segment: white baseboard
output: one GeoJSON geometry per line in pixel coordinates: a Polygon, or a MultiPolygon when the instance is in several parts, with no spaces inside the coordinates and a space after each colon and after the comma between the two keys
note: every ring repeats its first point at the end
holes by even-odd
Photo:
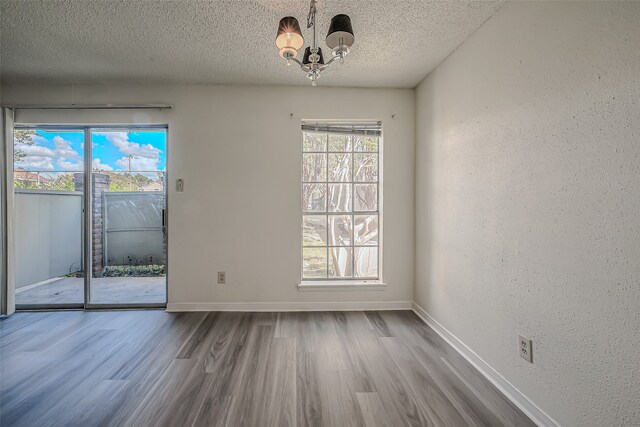
{"type": "Polygon", "coordinates": [[[166,311],[171,312],[202,311],[242,311],[246,312],[250,311],[263,312],[290,311],[350,311],[383,310],[412,310],[412,301],[378,301],[356,302],[340,301],[342,302],[250,302],[246,303],[230,302],[184,303],[168,303],[166,311]]]}
{"type": "Polygon", "coordinates": [[[526,396],[515,387],[470,348],[438,322],[421,307],[414,302],[413,305],[413,311],[430,327],[447,342],[497,388],[516,406],[524,413],[535,423],[539,426],[544,427],[557,427],[560,425],[548,415],[526,396]]]}

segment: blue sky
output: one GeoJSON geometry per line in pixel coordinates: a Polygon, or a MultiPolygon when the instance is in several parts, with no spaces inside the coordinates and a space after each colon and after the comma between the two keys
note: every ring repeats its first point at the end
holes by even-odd
{"type": "MultiPolygon", "coordinates": [[[[131,132],[121,131],[96,131],[92,134],[93,144],[93,168],[103,170],[128,171],[131,160],[131,170],[138,171],[146,171],[165,170],[166,166],[166,131],[161,130],[131,132]]],[[[33,144],[16,144],[16,149],[27,155],[14,166],[30,170],[38,170],[75,171],[83,169],[84,142],[84,132],[46,132],[39,129],[33,139],[33,144]]]]}

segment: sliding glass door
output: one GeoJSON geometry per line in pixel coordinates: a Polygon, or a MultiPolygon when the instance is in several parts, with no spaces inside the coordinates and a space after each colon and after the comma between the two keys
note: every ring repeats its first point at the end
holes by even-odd
{"type": "Polygon", "coordinates": [[[15,236],[14,253],[14,266],[16,286],[16,308],[139,307],[164,306],[166,302],[166,259],[167,247],[165,178],[167,134],[165,127],[138,127],[122,129],[81,127],[74,129],[58,127],[37,128],[17,127],[14,134],[14,170],[15,204],[13,212],[15,236]]]}
{"type": "Polygon", "coordinates": [[[166,303],[166,249],[167,245],[165,176],[166,164],[166,129],[149,128],[145,129],[92,129],[91,135],[92,145],[92,180],[93,190],[91,204],[92,275],[89,299],[91,305],[121,306],[126,305],[162,305],[166,303]]]}
{"type": "Polygon", "coordinates": [[[14,197],[13,220],[15,237],[14,242],[15,299],[17,308],[57,307],[62,308],[83,307],[84,301],[83,214],[85,168],[84,163],[84,131],[72,129],[16,129],[14,133],[14,197]]]}

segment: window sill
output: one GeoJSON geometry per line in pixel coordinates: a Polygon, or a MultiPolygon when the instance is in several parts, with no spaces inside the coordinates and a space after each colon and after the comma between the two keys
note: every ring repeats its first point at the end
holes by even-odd
{"type": "Polygon", "coordinates": [[[387,284],[377,280],[353,281],[343,281],[335,280],[337,281],[326,280],[324,281],[304,281],[298,284],[298,291],[324,291],[331,290],[329,291],[341,290],[350,291],[373,290],[383,290],[386,288],[387,284]]]}

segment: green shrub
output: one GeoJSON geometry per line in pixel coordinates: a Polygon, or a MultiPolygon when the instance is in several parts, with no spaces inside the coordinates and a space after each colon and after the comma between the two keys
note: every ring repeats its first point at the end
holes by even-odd
{"type": "Polygon", "coordinates": [[[99,275],[99,277],[150,277],[165,276],[165,265],[125,265],[123,266],[106,266],[99,275]]]}

